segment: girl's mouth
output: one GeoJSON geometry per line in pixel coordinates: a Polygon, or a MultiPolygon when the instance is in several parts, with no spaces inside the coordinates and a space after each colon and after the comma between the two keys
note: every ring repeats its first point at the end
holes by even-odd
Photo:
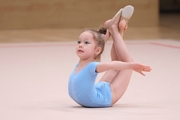
{"type": "Polygon", "coordinates": [[[79,50],[78,51],[79,53],[83,53],[85,51],[79,50]]]}

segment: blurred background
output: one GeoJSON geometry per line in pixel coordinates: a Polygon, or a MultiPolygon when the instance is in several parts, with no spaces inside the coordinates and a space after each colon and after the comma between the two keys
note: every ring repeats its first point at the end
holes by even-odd
{"type": "Polygon", "coordinates": [[[81,31],[86,28],[91,28],[98,29],[108,19],[112,18],[117,11],[121,8],[129,4],[133,5],[135,9],[134,15],[133,16],[129,23],[129,28],[125,35],[125,39],[129,40],[142,39],[171,39],[180,40],[180,22],[180,0],[0,0],[0,43],[35,42],[51,42],[75,40],[78,36],[81,31]]]}

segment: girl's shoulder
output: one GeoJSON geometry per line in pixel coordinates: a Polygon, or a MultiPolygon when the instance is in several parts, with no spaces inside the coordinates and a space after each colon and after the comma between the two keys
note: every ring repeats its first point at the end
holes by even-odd
{"type": "Polygon", "coordinates": [[[98,62],[91,62],[87,65],[94,65],[96,66],[100,63],[98,62]]]}

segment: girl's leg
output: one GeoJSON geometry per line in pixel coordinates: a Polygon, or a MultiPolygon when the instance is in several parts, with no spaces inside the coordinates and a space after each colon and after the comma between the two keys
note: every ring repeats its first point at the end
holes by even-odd
{"type": "MultiPolygon", "coordinates": [[[[118,71],[110,70],[105,73],[106,74],[102,77],[101,81],[106,81],[110,83],[111,83],[112,95],[112,105],[118,101],[122,96],[126,90],[128,86],[131,77],[132,71],[133,70],[126,70],[118,71]]],[[[132,60],[129,54],[126,46],[122,38],[122,37],[124,33],[126,22],[125,20],[121,20],[119,27],[121,29],[118,29],[118,19],[115,24],[111,27],[110,32],[111,35],[113,39],[113,43],[111,51],[111,56],[112,60],[117,60],[127,62],[132,62],[132,60]],[[119,32],[120,30],[120,34],[119,32]]]]}
{"type": "MultiPolygon", "coordinates": [[[[131,58],[125,43],[124,42],[122,37],[124,33],[124,29],[126,26],[126,22],[124,19],[120,21],[120,25],[123,25],[121,26],[120,27],[120,34],[118,34],[119,32],[118,33],[117,23],[116,23],[112,26],[111,33],[114,44],[114,50],[118,58],[118,60],[125,62],[131,62],[133,61],[132,58],[131,58]]],[[[112,100],[112,105],[116,103],[122,96],[125,92],[127,88],[132,74],[132,70],[121,70],[123,71],[118,71],[114,78],[113,79],[111,83],[112,95],[113,95],[112,100]]]]}
{"type": "MultiPolygon", "coordinates": [[[[111,83],[113,79],[117,73],[118,71],[113,70],[109,70],[105,72],[105,73],[100,80],[101,81],[105,81],[111,83]]],[[[114,47],[114,42],[112,45],[110,55],[111,53],[111,60],[113,61],[117,61],[118,59],[117,55],[116,55],[114,47]]],[[[107,30],[107,34],[104,36],[105,40],[106,43],[108,39],[111,35],[109,31],[110,30],[107,30]]],[[[111,20],[107,20],[104,24],[104,26],[107,26],[111,20]]]]}
{"type": "MultiPolygon", "coordinates": [[[[118,71],[114,70],[109,70],[108,72],[107,70],[100,80],[101,81],[105,81],[111,83],[113,79],[114,78],[118,71]]],[[[115,45],[114,41],[111,48],[111,53],[110,51],[111,55],[111,60],[114,61],[120,61],[120,57],[119,59],[115,50],[115,49],[114,45],[115,47],[114,43],[115,45]]],[[[124,25],[126,24],[122,22],[120,23],[119,24],[119,31],[122,37],[123,37],[124,33],[124,31],[128,30],[127,29],[126,25],[125,27],[124,25]],[[122,30],[123,29],[125,30],[122,30]]],[[[109,29],[108,31],[105,38],[106,38],[105,41],[107,41],[107,37],[108,38],[112,35],[109,33],[109,29]]],[[[109,22],[112,20],[107,20],[104,25],[105,27],[108,23],[109,25],[109,22]]]]}

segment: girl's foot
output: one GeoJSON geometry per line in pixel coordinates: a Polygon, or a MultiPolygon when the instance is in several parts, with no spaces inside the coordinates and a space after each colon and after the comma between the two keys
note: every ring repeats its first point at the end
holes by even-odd
{"type": "Polygon", "coordinates": [[[104,27],[108,29],[114,24],[116,18],[119,18],[122,14],[122,9],[123,11],[122,7],[115,15],[112,19],[108,20],[107,24],[104,24],[104,27]]]}
{"type": "Polygon", "coordinates": [[[133,14],[134,10],[134,7],[130,5],[125,6],[124,8],[122,8],[117,12],[113,18],[105,22],[104,27],[108,29],[111,27],[116,20],[115,19],[120,17],[121,15],[121,19],[125,19],[127,22],[127,24],[128,26],[128,22],[133,14]]]}
{"type": "Polygon", "coordinates": [[[130,19],[133,14],[134,10],[134,7],[130,5],[125,6],[123,9],[121,9],[119,10],[113,18],[108,20],[104,23],[104,27],[110,30],[107,30],[107,34],[104,37],[106,42],[111,35],[111,31],[113,27],[113,31],[119,31],[122,37],[125,30],[126,31],[128,27],[128,23],[130,19]]]}
{"type": "MultiPolygon", "coordinates": [[[[121,21],[119,21],[119,23],[118,27],[119,31],[123,31],[122,30],[126,31],[128,27],[125,19],[119,18],[121,19],[121,21]]],[[[104,26],[108,25],[111,20],[112,19],[108,20],[104,23],[104,26]]]]}
{"type": "Polygon", "coordinates": [[[123,38],[124,32],[125,31],[126,31],[128,27],[127,25],[127,21],[125,19],[121,19],[118,25],[119,29],[119,32],[123,38]]]}
{"type": "Polygon", "coordinates": [[[106,21],[104,24],[104,26],[108,26],[110,28],[113,24],[117,24],[117,18],[118,19],[120,19],[118,25],[117,25],[118,27],[118,31],[122,33],[122,32],[126,31],[128,27],[128,23],[134,12],[134,7],[130,5],[125,6],[122,10],[121,8],[116,15],[111,19],[106,21]]]}
{"type": "MultiPolygon", "coordinates": [[[[127,29],[128,25],[128,23],[134,12],[134,7],[130,5],[124,7],[122,12],[121,19],[120,21],[124,19],[126,22],[126,24],[123,28],[127,29]]],[[[119,25],[120,30],[121,28],[120,23],[119,25]]]]}
{"type": "Polygon", "coordinates": [[[114,18],[113,22],[114,20],[114,22],[109,29],[109,31],[111,35],[116,34],[120,33],[119,32],[119,25],[121,25],[123,27],[122,23],[120,24],[120,16],[115,18],[114,18]]]}

